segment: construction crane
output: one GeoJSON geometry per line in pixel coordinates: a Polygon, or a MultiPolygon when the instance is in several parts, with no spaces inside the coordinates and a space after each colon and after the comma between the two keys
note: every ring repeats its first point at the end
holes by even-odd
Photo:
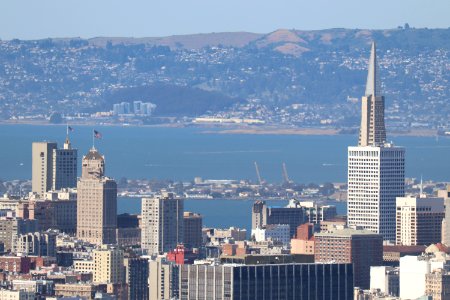
{"type": "Polygon", "coordinates": [[[256,161],[254,163],[255,168],[258,181],[258,182],[261,186],[263,183],[263,181],[261,177],[258,165],[256,161]]]}
{"type": "Polygon", "coordinates": [[[286,166],[286,165],[283,161],[282,166],[282,174],[284,183],[291,183],[291,180],[289,178],[286,166]]]}

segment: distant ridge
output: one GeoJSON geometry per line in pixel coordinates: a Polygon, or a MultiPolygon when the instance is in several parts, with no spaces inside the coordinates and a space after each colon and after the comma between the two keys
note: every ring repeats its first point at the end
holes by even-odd
{"type": "Polygon", "coordinates": [[[115,37],[100,37],[92,38],[88,40],[91,45],[105,47],[109,40],[113,45],[122,43],[127,45],[142,44],[160,46],[166,46],[177,49],[183,48],[190,49],[200,49],[207,46],[216,46],[221,45],[225,46],[242,47],[247,45],[251,42],[265,35],[261,34],[246,32],[223,32],[219,33],[211,33],[182,35],[176,35],[165,37],[151,37],[137,38],[115,37]]]}

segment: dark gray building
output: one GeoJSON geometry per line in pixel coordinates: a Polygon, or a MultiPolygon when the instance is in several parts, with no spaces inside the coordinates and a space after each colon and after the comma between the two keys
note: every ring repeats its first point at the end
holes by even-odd
{"type": "Polygon", "coordinates": [[[248,266],[231,264],[233,265],[180,265],[180,300],[203,299],[220,300],[237,299],[250,299],[267,300],[271,299],[300,300],[348,300],[353,299],[353,264],[292,264],[256,265],[248,266]]]}
{"type": "Polygon", "coordinates": [[[128,286],[128,300],[149,300],[149,282],[148,284],[149,276],[149,262],[147,258],[128,258],[124,260],[126,275],[126,282],[128,286]]]}
{"type": "Polygon", "coordinates": [[[304,209],[297,200],[291,200],[289,204],[285,207],[271,207],[266,205],[265,201],[256,201],[253,206],[252,211],[252,229],[260,228],[266,225],[273,224],[286,224],[290,226],[290,236],[292,237],[295,235],[297,227],[305,222],[305,216],[304,209]]]}

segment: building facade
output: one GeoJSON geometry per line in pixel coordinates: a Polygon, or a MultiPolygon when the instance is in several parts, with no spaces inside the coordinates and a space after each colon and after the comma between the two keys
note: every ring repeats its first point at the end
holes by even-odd
{"type": "Polygon", "coordinates": [[[53,179],[53,151],[57,148],[57,144],[53,142],[34,142],[32,145],[32,192],[35,193],[41,197],[44,197],[46,192],[52,189],[53,179]]]}
{"type": "Polygon", "coordinates": [[[77,200],[77,237],[85,241],[98,245],[116,243],[117,211],[117,185],[114,180],[104,176],[105,165],[103,156],[93,147],[86,156],[84,156],[82,162],[82,175],[78,182],[77,189],[78,193],[77,200]]]}
{"type": "Polygon", "coordinates": [[[63,149],[53,149],[52,190],[60,190],[64,188],[75,188],[77,185],[77,149],[72,149],[72,147],[69,139],[67,136],[63,149]]]}
{"type": "Polygon", "coordinates": [[[125,275],[125,279],[128,286],[128,300],[149,300],[149,258],[140,258],[125,258],[124,262],[126,274],[125,275]]]}
{"type": "Polygon", "coordinates": [[[252,208],[252,230],[261,227],[272,224],[286,224],[290,226],[290,237],[295,236],[295,232],[297,227],[305,222],[305,217],[304,208],[300,204],[300,202],[295,200],[291,200],[289,204],[285,207],[271,207],[266,205],[265,201],[255,201],[252,208]]]}
{"type": "Polygon", "coordinates": [[[370,266],[381,266],[383,263],[383,241],[382,236],[367,230],[357,230],[348,228],[344,228],[329,232],[323,232],[315,234],[315,262],[326,263],[332,262],[343,263],[352,263],[354,268],[354,278],[355,286],[366,289],[370,288],[370,266]]]}
{"type": "Polygon", "coordinates": [[[327,299],[340,300],[353,299],[353,268],[351,264],[304,264],[288,264],[254,265],[250,266],[242,265],[180,265],[180,300],[197,299],[226,300],[255,299],[264,300],[268,299],[305,300],[327,299]]]}
{"type": "Polygon", "coordinates": [[[157,254],[170,251],[170,250],[175,249],[178,244],[183,242],[184,226],[183,214],[184,210],[184,202],[182,198],[175,197],[173,193],[163,193],[152,198],[142,198],[142,216],[141,247],[149,253],[147,254],[157,254]]]}
{"type": "Polygon", "coordinates": [[[396,244],[409,246],[418,245],[428,245],[440,242],[442,235],[442,222],[445,216],[444,201],[442,198],[430,198],[408,197],[398,197],[396,200],[396,244]]]}
{"type": "Polygon", "coordinates": [[[202,217],[200,214],[189,212],[184,212],[184,243],[186,247],[193,248],[200,248],[202,245],[202,217]]]}

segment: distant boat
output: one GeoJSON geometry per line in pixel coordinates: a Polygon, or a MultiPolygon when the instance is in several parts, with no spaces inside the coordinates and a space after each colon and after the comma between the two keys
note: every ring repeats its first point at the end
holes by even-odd
{"type": "Polygon", "coordinates": [[[18,164],[21,166],[22,166],[25,164],[23,163],[18,164]]]}
{"type": "Polygon", "coordinates": [[[334,164],[328,163],[322,163],[322,166],[326,167],[330,166],[334,166],[334,164]]]}

